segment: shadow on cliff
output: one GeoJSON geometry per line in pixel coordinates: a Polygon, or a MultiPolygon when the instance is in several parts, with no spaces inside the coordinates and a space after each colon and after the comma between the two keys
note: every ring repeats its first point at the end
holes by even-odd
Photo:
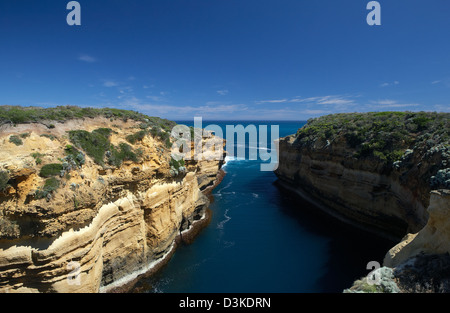
{"type": "Polygon", "coordinates": [[[366,269],[367,264],[371,261],[377,261],[382,265],[384,257],[388,250],[394,246],[397,242],[385,239],[364,231],[333,218],[300,197],[292,194],[280,187],[275,180],[273,184],[280,196],[273,198],[282,212],[298,222],[299,226],[311,233],[329,239],[328,250],[328,258],[324,267],[322,276],[317,279],[317,288],[320,292],[333,293],[338,293],[351,286],[355,280],[367,275],[371,271],[366,269]]]}

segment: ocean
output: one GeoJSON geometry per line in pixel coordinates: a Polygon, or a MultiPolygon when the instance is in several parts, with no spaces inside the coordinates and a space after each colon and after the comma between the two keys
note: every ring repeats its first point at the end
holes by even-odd
{"type": "MultiPolygon", "coordinates": [[[[273,172],[264,172],[260,170],[260,161],[241,158],[230,158],[224,167],[226,175],[221,183],[213,192],[214,200],[210,207],[212,214],[210,223],[196,238],[192,244],[178,246],[171,260],[156,274],[149,278],[142,278],[136,284],[131,292],[172,293],[339,293],[350,287],[353,281],[366,275],[371,271],[365,268],[370,261],[382,262],[385,254],[395,243],[354,228],[325,214],[318,209],[279,188],[274,184],[277,179],[273,172]]],[[[225,134],[225,125],[237,124],[246,125],[279,125],[279,136],[283,137],[295,133],[306,122],[267,122],[241,121],[237,122],[203,121],[203,125],[216,124],[222,127],[225,134]]],[[[179,121],[177,123],[193,126],[193,122],[179,121]]]]}

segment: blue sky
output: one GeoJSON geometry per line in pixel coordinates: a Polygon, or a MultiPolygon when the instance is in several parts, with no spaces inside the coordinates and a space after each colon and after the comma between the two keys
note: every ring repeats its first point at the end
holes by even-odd
{"type": "Polygon", "coordinates": [[[301,120],[330,113],[398,110],[450,112],[450,0],[380,0],[382,26],[369,26],[366,22],[368,0],[99,0],[81,0],[81,26],[69,26],[66,22],[68,0],[0,0],[0,105],[44,106],[69,105],[131,109],[151,115],[180,120],[201,116],[205,119],[242,120],[246,119],[301,120]]]}

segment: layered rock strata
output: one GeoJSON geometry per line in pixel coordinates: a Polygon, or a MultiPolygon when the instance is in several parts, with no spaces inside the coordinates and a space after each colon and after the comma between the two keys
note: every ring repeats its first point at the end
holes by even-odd
{"type": "Polygon", "coordinates": [[[450,268],[448,227],[450,210],[449,192],[450,184],[450,113],[379,112],[363,114],[338,114],[311,120],[294,135],[280,139],[279,149],[280,161],[276,172],[281,186],[297,194],[332,215],[359,228],[399,241],[386,255],[381,273],[383,273],[383,284],[376,286],[365,284],[367,277],[358,281],[347,291],[380,292],[450,292],[450,268]]]}
{"type": "Polygon", "coordinates": [[[281,185],[306,199],[333,215],[352,224],[392,238],[400,239],[407,233],[415,233],[424,227],[428,219],[427,209],[432,189],[450,186],[450,181],[446,174],[450,161],[450,148],[448,144],[449,114],[424,115],[398,112],[388,112],[372,114],[340,114],[324,117],[311,121],[296,134],[279,139],[279,168],[275,171],[281,185]],[[425,120],[431,125],[428,129],[422,125],[420,129],[416,124],[425,120]]]}
{"type": "Polygon", "coordinates": [[[113,120],[101,117],[65,121],[52,124],[51,130],[43,123],[36,123],[2,126],[0,132],[0,170],[7,174],[8,183],[0,193],[0,292],[91,292],[108,291],[156,267],[171,255],[178,239],[193,230],[205,220],[209,203],[207,192],[216,182],[222,163],[220,159],[205,161],[192,161],[178,167],[175,175],[171,169],[170,150],[164,142],[148,133],[132,144],[124,138],[139,131],[139,122],[132,120],[113,120]],[[46,164],[55,164],[66,160],[68,147],[74,145],[67,133],[73,130],[83,130],[90,132],[107,127],[112,131],[109,140],[112,145],[123,149],[116,154],[133,151],[140,157],[132,160],[124,159],[121,165],[99,164],[80,147],[76,147],[85,157],[84,163],[57,174],[58,188],[47,193],[45,197],[37,196],[47,182],[42,176],[42,167],[46,164]],[[21,146],[11,142],[11,136],[24,134],[21,146]]]}
{"type": "Polygon", "coordinates": [[[428,209],[429,219],[425,227],[417,233],[413,233],[408,234],[396,245],[387,252],[379,272],[373,272],[378,276],[379,284],[368,284],[369,275],[355,282],[351,288],[344,291],[347,292],[424,292],[428,293],[433,292],[450,292],[450,190],[437,190],[431,192],[430,203],[428,209]],[[387,271],[390,275],[383,275],[387,271]]]}
{"type": "Polygon", "coordinates": [[[426,210],[428,199],[429,188],[424,187],[422,192],[411,189],[402,182],[410,174],[402,172],[380,173],[378,167],[382,164],[374,160],[365,160],[361,161],[351,158],[352,152],[347,146],[345,140],[337,140],[327,147],[319,142],[311,148],[305,148],[297,145],[295,135],[280,139],[279,145],[280,153],[280,163],[276,173],[279,179],[279,184],[285,188],[294,192],[323,210],[336,217],[353,225],[367,229],[390,238],[401,238],[407,231],[412,232],[420,230],[426,223],[428,216],[426,210]]]}

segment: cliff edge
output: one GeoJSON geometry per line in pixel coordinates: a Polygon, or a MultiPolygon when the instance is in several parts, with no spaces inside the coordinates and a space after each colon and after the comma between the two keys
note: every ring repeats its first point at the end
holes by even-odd
{"type": "Polygon", "coordinates": [[[197,228],[207,222],[209,201],[207,194],[218,180],[222,163],[218,158],[207,161],[176,161],[171,158],[170,130],[176,123],[126,110],[65,107],[49,109],[10,107],[0,107],[0,292],[91,292],[108,291],[156,267],[170,256],[179,240],[188,239],[197,228]]]}
{"type": "Polygon", "coordinates": [[[405,236],[403,241],[389,252],[385,260],[385,265],[390,268],[394,268],[408,259],[421,253],[426,255],[439,254],[450,252],[446,243],[446,217],[449,203],[447,191],[450,187],[450,113],[414,112],[374,112],[368,113],[335,114],[311,120],[294,135],[280,139],[280,157],[279,166],[276,172],[281,186],[299,195],[334,216],[355,226],[398,241],[405,236]]]}

